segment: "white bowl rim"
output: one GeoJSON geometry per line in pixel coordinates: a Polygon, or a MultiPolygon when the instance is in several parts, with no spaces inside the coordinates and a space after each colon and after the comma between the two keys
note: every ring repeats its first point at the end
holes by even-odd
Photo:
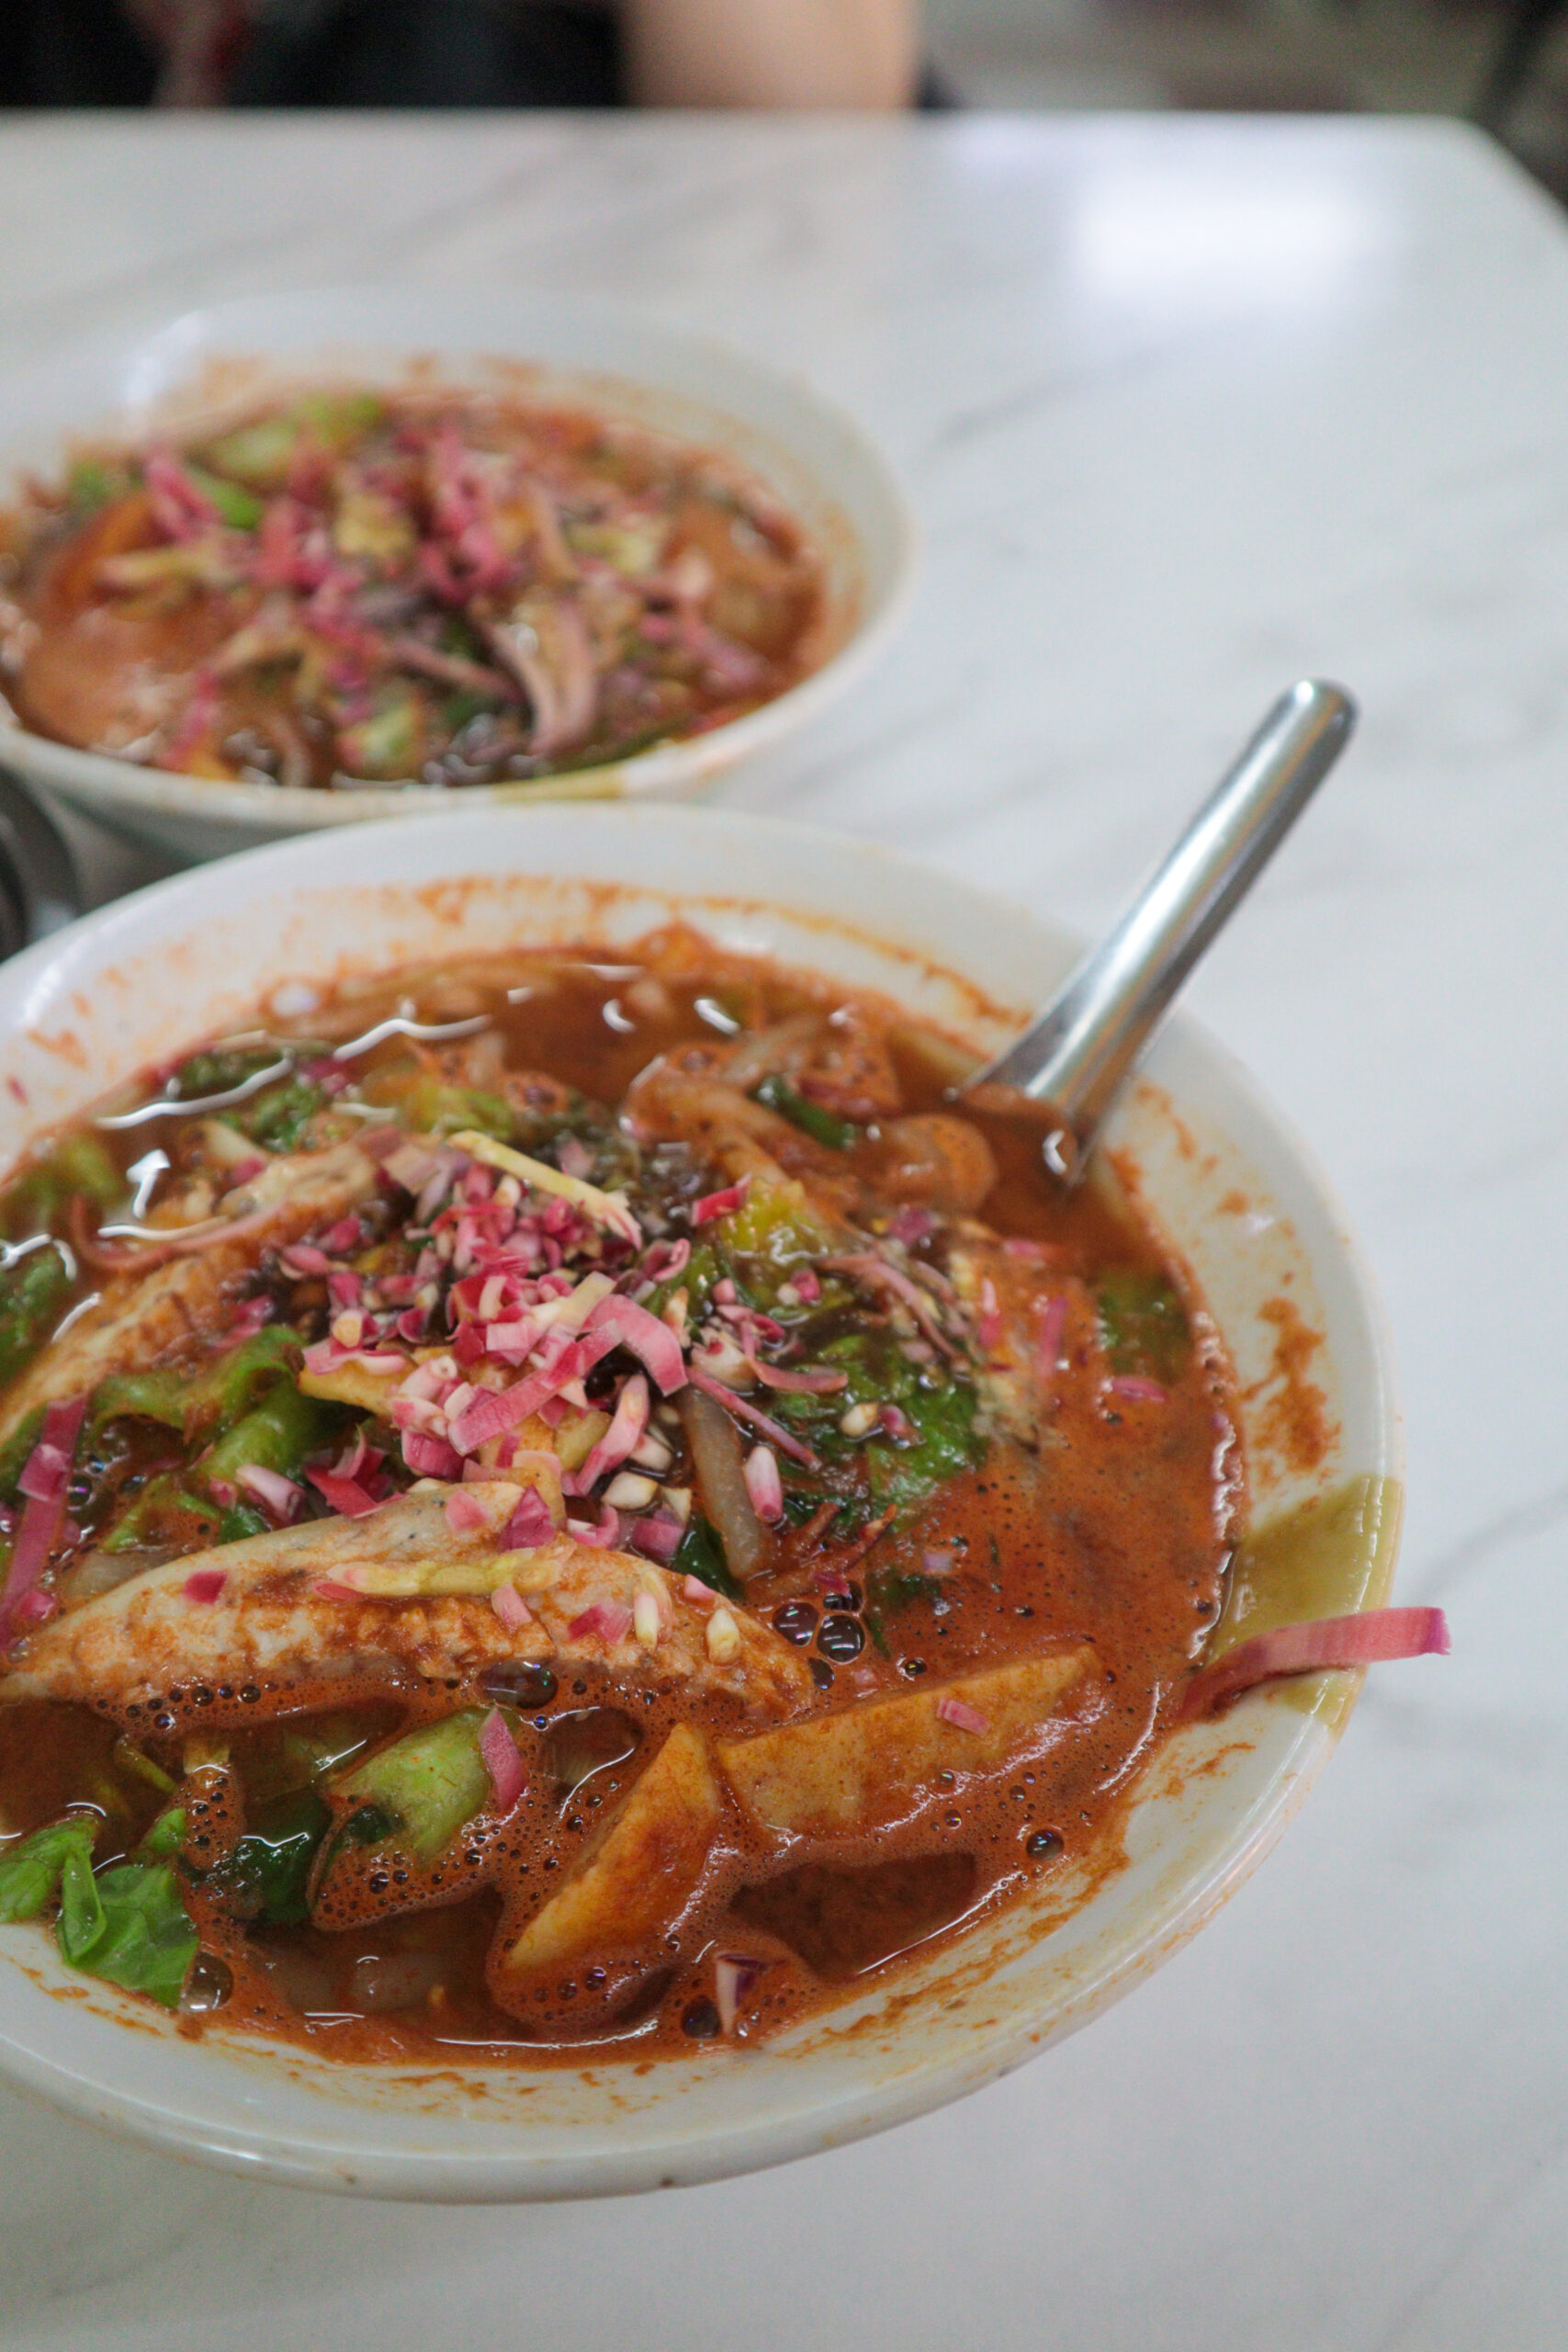
{"type": "MultiPolygon", "coordinates": [[[[1091,2019],[1185,1943],[1274,1846],[1328,1759],[1364,1677],[1359,1672],[1324,1678],[1341,1710],[1330,1729],[1314,1713],[1302,1714],[1264,1795],[1238,1820],[1210,1862],[1098,1979],[1085,1983],[1041,2030],[1037,2017],[1021,2011],[961,2064],[904,2064],[870,2098],[855,2086],[794,2116],[739,2119],[695,2147],[684,2138],[623,2148],[588,2134],[573,2154],[462,2146],[458,2132],[445,2144],[382,2149],[344,2124],[366,2112],[323,2100],[321,2127],[306,2135],[255,2124],[219,2123],[175,2082],[156,2098],[128,2095],[105,2073],[42,2060],[0,2019],[0,2075],[82,2120],[240,2174],[348,2193],[441,2201],[510,2201],[631,2192],[744,2173],[870,2134],[942,2106],[1010,2070],[1091,2019]]],[[[1198,1048],[1265,1140],[1286,1155],[1303,1188],[1324,1210],[1362,1329],[1375,1430],[1371,1465],[1380,1477],[1400,1482],[1404,1462],[1388,1330],[1377,1287],[1330,1184],[1310,1151],[1224,1047],[1185,1012],[1173,1013],[1161,1037],[1198,1048]]],[[[764,873],[768,846],[787,843],[866,865],[868,874],[930,887],[932,869],[883,845],[745,813],[652,805],[632,810],[540,808],[540,817],[671,832],[695,841],[717,828],[764,873]]],[[[98,910],[0,967],[0,1000],[35,994],[53,966],[95,937],[152,914],[194,909],[205,876],[183,873],[98,910]]],[[[262,896],[271,879],[301,879],[310,843],[294,839],[244,853],[218,870],[243,869],[262,896]]],[[[998,893],[956,881],[946,885],[1063,953],[1077,952],[1077,937],[998,893]]],[[[454,832],[486,831],[481,811],[427,830],[441,879],[480,870],[472,857],[458,857],[454,832]]],[[[374,836],[413,847],[405,823],[377,827],[374,836]]],[[[1280,1686],[1248,1702],[1275,1715],[1280,1686]]],[[[748,906],[767,908],[766,890],[745,893],[748,906]]]]}

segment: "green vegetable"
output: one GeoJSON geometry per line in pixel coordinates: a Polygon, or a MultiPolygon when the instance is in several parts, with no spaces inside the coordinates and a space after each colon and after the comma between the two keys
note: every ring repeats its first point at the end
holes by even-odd
{"type": "Polygon", "coordinates": [[[150,1480],[102,1543],[102,1549],[112,1554],[137,1548],[149,1542],[175,1538],[179,1548],[191,1548],[217,1541],[222,1514],[218,1505],[189,1491],[184,1484],[185,1471],[164,1473],[150,1480]],[[170,1530],[168,1521],[177,1515],[195,1521],[194,1527],[170,1530]]]}
{"type": "Polygon", "coordinates": [[[129,1772],[164,1794],[172,1794],[176,1787],[176,1781],[166,1770],[129,1738],[123,1736],[116,1740],[111,1755],[111,1761],[124,1772],[129,1772]]]}
{"type": "Polygon", "coordinates": [[[1101,1345],[1114,1373],[1146,1376],[1168,1383],[1180,1375],[1190,1348],[1190,1329],[1179,1295],[1162,1275],[1128,1270],[1107,1276],[1100,1286],[1097,1302],[1101,1345]]]}
{"type": "Polygon", "coordinates": [[[55,1896],[68,1855],[79,1854],[89,1870],[96,1826],[90,1819],[79,1815],[39,1828],[18,1843],[0,1852],[0,1924],[9,1924],[37,1917],[55,1896]]]}
{"type": "Polygon", "coordinates": [[[15,1504],[19,1495],[19,1478],[41,1432],[46,1408],[39,1405],[27,1415],[0,1449],[0,1499],[15,1504]]]}
{"type": "Polygon", "coordinates": [[[337,754],[342,765],[351,775],[387,778],[412,775],[424,754],[425,707],[423,696],[412,687],[386,691],[372,716],[338,729],[337,754]]]}
{"type": "Polygon", "coordinates": [[[265,418],[231,432],[209,447],[206,454],[210,466],[236,481],[260,490],[280,489],[285,485],[299,437],[299,424],[292,414],[286,413],[265,418]]]}
{"type": "Polygon", "coordinates": [[[236,1917],[278,1925],[299,1924],[309,1917],[308,1889],[312,1865],[333,1819],[326,1804],[311,1789],[297,1790],[255,1811],[234,1850],[209,1873],[209,1886],[222,1898],[236,1917]]]}
{"type": "Polygon", "coordinates": [[[223,1510],[219,1522],[216,1543],[223,1544],[270,1532],[272,1523],[264,1513],[250,1505],[237,1504],[223,1510]]]}
{"type": "Polygon", "coordinates": [[[185,470],[192,482],[210,500],[222,522],[235,528],[252,530],[259,526],[264,512],[263,502],[251,492],[208,471],[193,462],[187,461],[185,470]]]}
{"type": "Polygon", "coordinates": [[[212,1095],[229,1093],[282,1058],[279,1051],[273,1048],[228,1048],[220,1046],[201,1049],[175,1070],[173,1101],[187,1102],[204,1100],[212,1095]]]}
{"type": "Polygon", "coordinates": [[[175,1870],[167,1860],[123,1863],[94,1875],[87,1849],[77,1842],[65,1852],[61,1876],[61,1909],[55,1934],[62,1956],[70,1965],[133,1991],[145,1992],[172,2008],[175,2005],[199,1940],[180,1899],[175,1870]]]}
{"type": "Polygon", "coordinates": [[[302,1395],[291,1381],[278,1381],[260,1403],[223,1434],[196,1465],[196,1475],[209,1486],[215,1479],[232,1483],[241,1468],[250,1464],[296,1476],[306,1457],[328,1445],[343,1421],[342,1409],[302,1395]]]}
{"type": "Polygon", "coordinates": [[[45,1159],[29,1166],[0,1193],[0,1229],[10,1240],[23,1239],[56,1223],[72,1194],[82,1193],[101,1212],[124,1201],[127,1189],[124,1178],[103,1144],[93,1135],[79,1135],[62,1139],[45,1159]]]}
{"type": "Polygon", "coordinates": [[[290,1152],[299,1148],[313,1118],[321,1111],[329,1099],[322,1089],[298,1076],[259,1092],[249,1103],[223,1114],[224,1120],[268,1151],[290,1152]]]}
{"type": "Polygon", "coordinates": [[[693,1514],[673,1558],[673,1573],[693,1576],[730,1600],[743,1600],[743,1589],[727,1566],[718,1536],[707,1520],[699,1513],[693,1514]]]}
{"type": "Polygon", "coordinates": [[[399,1843],[419,1860],[433,1860],[465,1822],[482,1807],[492,1786],[479,1747],[479,1736],[488,1710],[469,1707],[406,1735],[329,1784],[332,1796],[354,1804],[380,1806],[391,1818],[399,1843]]]}
{"type": "Polygon", "coordinates": [[[916,1442],[899,1447],[880,1439],[867,1443],[864,1452],[874,1504],[878,1513],[892,1507],[901,1521],[908,1519],[941,1485],[965,1469],[977,1466],[986,1453],[986,1442],[976,1430],[976,1395],[969,1383],[951,1378],[945,1385],[927,1387],[914,1380],[902,1385],[897,1401],[917,1430],[916,1442]]]}
{"type": "Polygon", "coordinates": [[[8,1381],[22,1370],[51,1334],[62,1313],[73,1284],[64,1256],[58,1244],[51,1243],[29,1250],[0,1271],[0,1383],[8,1381]]]}
{"type": "Polygon", "coordinates": [[[449,1084],[416,1067],[375,1072],[365,1089],[367,1096],[398,1110],[402,1124],[416,1132],[441,1136],[470,1127],[502,1140],[509,1140],[513,1131],[513,1116],[504,1099],[486,1091],[449,1084]]]}
{"type": "Polygon", "coordinates": [[[131,476],[122,468],[109,466],[96,458],[82,458],[70,467],[66,481],[67,498],[75,519],[82,521],[131,487],[131,476]]]}
{"type": "Polygon", "coordinates": [[[142,1851],[163,1858],[172,1858],[177,1856],[183,1845],[186,1831],[186,1814],[184,1806],[175,1806],[168,1809],[154,1821],[141,1842],[142,1851]]]}
{"type": "Polygon", "coordinates": [[[754,1090],[755,1099],[788,1120],[826,1147],[839,1150],[851,1149],[859,1139],[862,1130],[854,1124],[809,1101],[780,1075],[769,1075],[754,1090]]]}

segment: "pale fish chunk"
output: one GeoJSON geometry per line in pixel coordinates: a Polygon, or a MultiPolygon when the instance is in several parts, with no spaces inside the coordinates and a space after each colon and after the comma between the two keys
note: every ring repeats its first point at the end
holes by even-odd
{"type": "Polygon", "coordinates": [[[232,1241],[220,1240],[197,1254],[177,1258],[140,1275],[133,1271],[107,1277],[99,1296],[75,1317],[62,1337],[45,1347],[0,1403],[0,1442],[37,1408],[89,1391],[112,1373],[140,1371],[175,1359],[220,1327],[224,1312],[269,1248],[281,1248],[334,1222],[376,1190],[377,1166],[356,1145],[344,1144],[319,1152],[276,1159],[254,1181],[229,1197],[225,1208],[237,1217],[270,1209],[266,1221],[232,1241]]]}
{"type": "Polygon", "coordinates": [[[599,1961],[673,1928],[697,1892],[722,1815],[722,1799],[705,1739],[693,1726],[677,1724],[627,1795],[549,1899],[516,1936],[501,1943],[497,1966],[502,1983],[541,1969],[555,1974],[591,1955],[599,1961]]]}
{"type": "Polygon", "coordinates": [[[517,1486],[499,1480],[420,1488],[360,1517],[318,1520],[180,1558],[148,1570],[63,1613],[14,1646],[0,1685],[0,1702],[45,1696],[87,1702],[118,1712],[182,1687],[328,1683],[378,1671],[436,1679],[466,1676],[503,1658],[598,1663],[638,1686],[731,1693],[758,1719],[779,1720],[809,1702],[813,1690],[807,1663],[771,1626],[738,1609],[739,1651],[721,1664],[707,1656],[706,1609],[686,1599],[681,1579],[632,1555],[581,1545],[566,1534],[535,1549],[502,1550],[497,1540],[518,1503],[517,1486]],[[660,1635],[651,1648],[639,1644],[632,1625],[610,1642],[599,1618],[571,1630],[599,1602],[630,1614],[641,1591],[659,1598],[660,1635]],[[524,1597],[531,1622],[508,1630],[490,1599],[504,1584],[524,1597]],[[455,1495],[480,1505],[484,1523],[454,1532],[446,1507],[455,1495]],[[221,1575],[214,1600],[197,1595],[221,1575]]]}
{"type": "Polygon", "coordinates": [[[969,1676],[937,1688],[871,1701],[753,1736],[719,1743],[719,1766],[744,1806],[765,1829],[816,1838],[861,1834],[869,1825],[903,1818],[936,1796],[938,1772],[971,1773],[1041,1754],[1101,1712],[1104,1693],[1096,1652],[1083,1643],[969,1676]],[[944,1698],[983,1720],[981,1730],[949,1721],[938,1710],[944,1698]]]}

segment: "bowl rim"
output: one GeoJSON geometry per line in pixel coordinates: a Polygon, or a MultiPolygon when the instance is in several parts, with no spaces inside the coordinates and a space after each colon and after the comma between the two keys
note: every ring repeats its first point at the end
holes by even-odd
{"type": "MultiPolygon", "coordinates": [[[[177,2082],[155,2098],[124,2091],[101,2068],[64,2066],[30,2050],[0,2018],[0,2075],[85,2121],[235,2172],[343,2192],[441,2201],[511,2201],[634,2191],[751,2171],[870,2134],[941,2107],[1010,2070],[1092,2018],[1188,1941],[1274,1846],[1327,1761],[1365,1677],[1358,1670],[1323,1678],[1332,1711],[1304,1713],[1261,1793],[1234,1823],[1201,1871],[1182,1878],[1180,1893],[1042,2025],[1038,2014],[1023,2006],[979,2041],[964,2061],[912,2059],[869,2093],[852,2075],[839,2092],[786,2116],[738,2114],[694,2143],[675,2119],[667,2139],[619,2147],[588,2126],[581,2150],[459,2145],[449,2130],[444,2145],[375,2147],[375,2109],[354,2107],[361,2130],[349,2130],[350,2102],[322,2099],[320,2126],[306,2136],[261,2122],[217,2123],[177,2082]]],[[[1197,1049],[1264,1144],[1283,1155],[1321,1211],[1364,1339],[1376,1474],[1397,1482],[1403,1477],[1403,1437],[1386,1318],[1376,1284],[1335,1192],[1309,1148],[1229,1052],[1189,1014],[1174,1012],[1165,1033],[1197,1049]]],[[[717,828],[762,871],[770,843],[848,860],[917,889],[935,880],[932,867],[883,845],[765,817],[657,806],[629,810],[541,811],[542,816],[698,839],[717,828]]],[[[155,883],[41,941],[0,970],[0,997],[35,998],[51,968],[125,917],[194,911],[204,877],[192,872],[155,883]]],[[[265,897],[279,880],[301,880],[310,842],[294,839],[255,849],[218,870],[243,870],[265,897]]],[[[944,882],[1053,950],[1072,953],[1077,937],[994,890],[944,882]]],[[[461,835],[485,831],[478,810],[459,825],[430,826],[431,874],[444,879],[479,870],[461,835]]],[[[745,893],[747,906],[802,913],[765,889],[745,893]]],[[[413,848],[404,824],[382,826],[378,838],[413,848]]],[[[1280,1686],[1253,1701],[1272,1715],[1280,1704],[1280,1686]]],[[[525,872],[522,823],[510,871],[525,872]]],[[[904,951],[897,931],[870,934],[904,951]]]]}
{"type": "MultiPolygon", "coordinates": [[[[255,785],[159,769],[43,736],[0,712],[0,754],[42,782],[99,810],[140,810],[164,820],[182,815],[226,826],[256,828],[258,843],[282,833],[450,812],[454,807],[495,809],[553,802],[692,793],[811,721],[845,693],[882,654],[905,621],[918,582],[922,539],[912,499],[877,441],[852,410],[798,374],[726,337],[672,322],[645,305],[544,288],[507,288],[495,300],[502,321],[507,302],[681,349],[767,390],[848,452],[886,536],[887,578],[873,605],[856,609],[841,639],[818,665],[757,708],[717,728],[590,767],[541,777],[449,788],[415,784],[334,792],[310,787],[255,785]]],[[[5,431],[7,395],[70,369],[73,361],[130,357],[158,344],[209,358],[223,356],[221,340],[197,346],[196,334],[209,322],[241,340],[246,315],[282,309],[407,301],[427,311],[444,299],[476,297],[481,289],[467,287],[431,288],[405,280],[276,288],[135,320],[118,331],[85,334],[0,375],[0,435],[5,431]]],[[[661,389],[632,371],[563,361],[550,364],[613,387],[661,389]]],[[[460,356],[470,362],[528,357],[520,336],[518,350],[470,347],[460,356]]],[[[719,401],[714,417],[786,441],[719,401]]],[[[62,447],[73,432],[106,429],[101,419],[57,427],[62,447]]],[[[255,330],[260,358],[288,363],[288,349],[265,349],[265,330],[255,330]]],[[[848,523],[863,574],[864,537],[848,523]]],[[[790,454],[807,474],[816,467],[791,446],[790,454]]],[[[389,348],[360,337],[358,349],[389,348]]],[[[412,343],[403,347],[410,361],[421,355],[412,343]]]]}

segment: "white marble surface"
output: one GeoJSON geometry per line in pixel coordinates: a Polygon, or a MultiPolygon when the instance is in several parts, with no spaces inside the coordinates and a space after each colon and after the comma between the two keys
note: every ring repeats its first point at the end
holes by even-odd
{"type": "Polygon", "coordinates": [[[760,2178],[632,2202],[503,2212],[371,2208],[239,2183],[101,2141],[0,2091],[0,2345],[275,2352],[279,2340],[358,2352],[474,2338],[669,2352],[1079,2348],[1083,2352],[1556,2352],[1568,2304],[1568,1645],[1560,1562],[1568,1508],[1568,1357],[1562,1341],[1568,1083],[1568,243],[1558,214],[1482,141],[1450,125],[973,118],[887,126],[682,121],[11,122],[0,136],[0,366],[96,322],[147,317],[220,293],[371,277],[586,287],[716,328],[806,372],[878,433],[903,470],[928,535],[923,588],[903,642],[845,711],[729,797],[892,840],[1088,927],[1100,923],[1278,686],[1308,668],[1344,677],[1367,711],[1356,751],[1190,994],[1314,1143],[1371,1255],[1392,1315],[1408,1412],[1411,1498],[1401,1595],[1450,1610],[1453,1658],[1382,1669],[1325,1780],[1279,1852],[1184,1955],[1089,2032],[972,2101],[874,2142],[760,2178]]]}

